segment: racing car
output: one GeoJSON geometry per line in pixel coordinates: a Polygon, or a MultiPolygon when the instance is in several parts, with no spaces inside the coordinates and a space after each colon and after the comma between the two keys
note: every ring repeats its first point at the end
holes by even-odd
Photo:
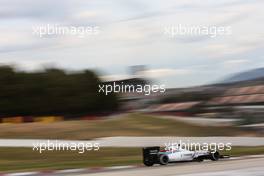
{"type": "Polygon", "coordinates": [[[161,147],[147,147],[143,148],[143,162],[145,166],[152,166],[155,164],[166,165],[169,163],[179,162],[190,161],[202,161],[206,159],[213,160],[211,161],[216,161],[220,158],[222,158],[225,156],[220,155],[218,151],[213,151],[215,152],[201,150],[199,151],[192,151],[181,148],[181,146],[176,147],[176,148],[173,146],[165,150],[161,150],[160,151],[161,147]]]}

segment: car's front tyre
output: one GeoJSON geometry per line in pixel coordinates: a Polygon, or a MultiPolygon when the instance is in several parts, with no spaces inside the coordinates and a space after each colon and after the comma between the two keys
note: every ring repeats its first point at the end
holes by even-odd
{"type": "Polygon", "coordinates": [[[219,152],[216,151],[216,152],[211,153],[211,159],[212,161],[216,161],[219,160],[220,156],[219,152]]]}

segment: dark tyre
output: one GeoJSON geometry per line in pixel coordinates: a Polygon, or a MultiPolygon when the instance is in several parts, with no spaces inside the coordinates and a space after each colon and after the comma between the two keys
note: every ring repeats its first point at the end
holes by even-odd
{"type": "Polygon", "coordinates": [[[163,165],[167,165],[169,163],[169,159],[167,155],[160,155],[159,160],[160,164],[163,165]]]}
{"type": "Polygon", "coordinates": [[[154,165],[154,163],[151,159],[150,161],[149,158],[146,158],[143,163],[144,163],[144,165],[149,167],[154,165]]]}
{"type": "Polygon", "coordinates": [[[211,153],[211,159],[212,161],[216,161],[219,160],[220,155],[219,152],[215,151],[217,152],[211,153]]]}

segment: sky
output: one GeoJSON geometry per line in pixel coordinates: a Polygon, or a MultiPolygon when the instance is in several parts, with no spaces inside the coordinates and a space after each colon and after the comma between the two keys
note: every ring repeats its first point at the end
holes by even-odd
{"type": "Polygon", "coordinates": [[[87,0],[0,0],[0,64],[11,64],[20,69],[32,71],[51,66],[72,70],[93,69],[104,79],[121,79],[129,76],[129,66],[138,65],[145,65],[147,69],[143,72],[147,77],[160,84],[164,84],[168,87],[186,87],[213,83],[235,73],[255,68],[264,67],[264,19],[264,0],[222,0],[216,1],[208,0],[87,0]],[[41,37],[33,33],[38,26],[47,26],[47,24],[65,26],[96,26],[100,29],[98,34],[81,37],[74,35],[54,35],[41,37]],[[178,26],[180,24],[186,26],[218,26],[230,27],[232,34],[213,37],[207,35],[180,35],[173,37],[166,35],[165,28],[178,26]]]}

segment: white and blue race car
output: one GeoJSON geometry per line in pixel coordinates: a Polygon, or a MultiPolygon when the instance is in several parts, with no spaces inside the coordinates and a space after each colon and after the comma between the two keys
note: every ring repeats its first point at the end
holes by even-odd
{"type": "Polygon", "coordinates": [[[143,161],[144,165],[148,166],[152,166],[155,164],[166,165],[169,163],[179,162],[188,161],[202,161],[206,159],[213,160],[211,161],[216,161],[224,156],[220,155],[218,151],[213,152],[201,150],[202,151],[192,151],[184,149],[179,146],[175,148],[175,147],[172,146],[171,148],[167,148],[166,150],[160,150],[160,147],[147,147],[143,148],[143,161]]]}

